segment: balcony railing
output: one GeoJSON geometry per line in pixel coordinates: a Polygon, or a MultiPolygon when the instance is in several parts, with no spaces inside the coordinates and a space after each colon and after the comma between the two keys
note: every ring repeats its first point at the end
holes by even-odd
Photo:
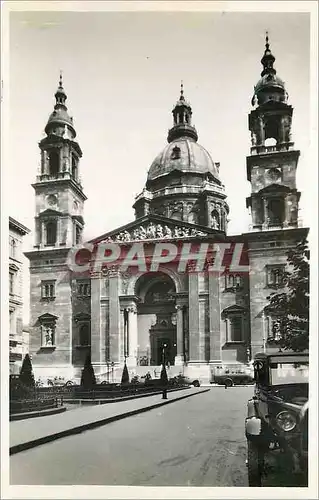
{"type": "Polygon", "coordinates": [[[292,142],[288,142],[290,143],[279,143],[275,145],[268,146],[262,145],[252,146],[251,149],[251,155],[264,154],[276,152],[282,152],[289,151],[293,149],[294,143],[292,142]]]}

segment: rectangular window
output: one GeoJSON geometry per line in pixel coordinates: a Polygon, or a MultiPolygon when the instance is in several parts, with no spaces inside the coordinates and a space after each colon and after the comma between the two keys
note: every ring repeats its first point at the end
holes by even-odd
{"type": "Polygon", "coordinates": [[[46,224],[46,245],[51,246],[51,245],[55,245],[57,240],[57,222],[55,221],[51,221],[46,224]]]}
{"type": "Polygon", "coordinates": [[[9,272],[9,292],[12,296],[14,293],[14,280],[15,276],[13,272],[9,272]]]}
{"type": "Polygon", "coordinates": [[[41,284],[41,293],[42,299],[54,299],[55,297],[55,282],[54,280],[50,280],[48,281],[42,281],[41,284]]]}
{"type": "Polygon", "coordinates": [[[230,315],[230,316],[226,318],[226,336],[227,342],[242,342],[243,340],[243,316],[239,315],[238,316],[234,315],[230,315]]]}
{"type": "Polygon", "coordinates": [[[267,269],[267,286],[272,287],[280,287],[284,286],[284,278],[285,268],[284,264],[279,266],[268,266],[267,269]]]}
{"type": "Polygon", "coordinates": [[[90,297],[91,293],[91,287],[90,282],[78,282],[77,285],[77,295],[81,297],[90,297]]]}
{"type": "Polygon", "coordinates": [[[238,316],[234,316],[236,317],[230,318],[231,328],[231,341],[234,342],[238,342],[242,341],[242,317],[238,316]]]}
{"type": "Polygon", "coordinates": [[[231,290],[235,289],[242,288],[243,284],[243,280],[242,276],[233,274],[228,274],[226,275],[225,276],[225,289],[227,290],[231,290]]]}

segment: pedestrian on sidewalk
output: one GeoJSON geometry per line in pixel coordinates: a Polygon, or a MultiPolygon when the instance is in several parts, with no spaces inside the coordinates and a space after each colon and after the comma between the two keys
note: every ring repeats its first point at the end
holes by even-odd
{"type": "Polygon", "coordinates": [[[167,399],[167,394],[168,378],[165,365],[163,363],[160,377],[162,388],[162,399],[167,399]]]}

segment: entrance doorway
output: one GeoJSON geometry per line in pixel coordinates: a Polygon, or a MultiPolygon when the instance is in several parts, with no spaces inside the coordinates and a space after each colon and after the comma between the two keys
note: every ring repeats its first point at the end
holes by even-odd
{"type": "MultiPolygon", "coordinates": [[[[138,307],[138,315],[143,315],[153,317],[152,324],[148,323],[147,329],[138,332],[140,345],[149,345],[149,358],[150,365],[157,366],[161,365],[164,361],[166,364],[173,365],[175,361],[176,351],[176,328],[175,319],[176,315],[175,304],[175,285],[172,279],[167,275],[163,273],[149,273],[144,275],[138,280],[135,292],[140,299],[138,307]]],[[[140,322],[140,325],[147,325],[147,319],[140,322]]]]}

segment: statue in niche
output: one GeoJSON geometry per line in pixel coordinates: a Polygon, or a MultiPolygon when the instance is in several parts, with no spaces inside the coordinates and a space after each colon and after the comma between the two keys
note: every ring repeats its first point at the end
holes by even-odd
{"type": "Polygon", "coordinates": [[[212,216],[212,222],[211,227],[214,229],[219,229],[220,225],[219,222],[219,218],[217,213],[213,213],[212,216]]]}
{"type": "Polygon", "coordinates": [[[53,331],[51,327],[45,327],[45,332],[44,330],[45,336],[44,334],[45,344],[47,346],[52,346],[53,344],[53,331]]]}

